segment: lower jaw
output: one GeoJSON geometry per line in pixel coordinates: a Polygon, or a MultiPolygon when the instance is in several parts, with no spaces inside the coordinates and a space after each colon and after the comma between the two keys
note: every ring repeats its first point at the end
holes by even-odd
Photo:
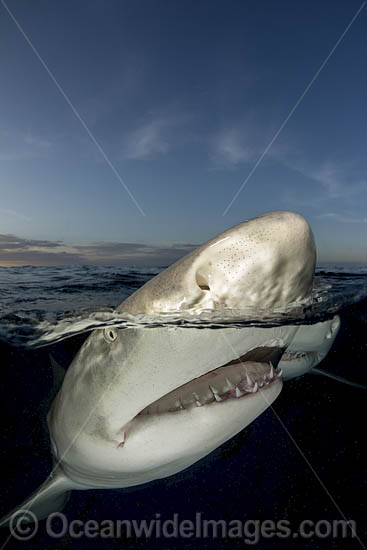
{"type": "Polygon", "coordinates": [[[252,422],[268,408],[280,393],[282,386],[282,379],[278,376],[273,382],[254,393],[247,394],[239,398],[228,399],[221,402],[214,401],[206,406],[190,408],[171,413],[146,415],[140,414],[131,421],[131,426],[123,445],[106,445],[106,441],[94,442],[88,438],[88,464],[77,467],[67,468],[68,475],[77,482],[96,487],[125,487],[138,485],[175,474],[190,466],[230,439],[252,422]]]}

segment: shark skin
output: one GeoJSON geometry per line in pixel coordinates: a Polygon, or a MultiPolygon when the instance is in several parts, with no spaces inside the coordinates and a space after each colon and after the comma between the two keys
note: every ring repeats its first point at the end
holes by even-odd
{"type": "MultiPolygon", "coordinates": [[[[285,350],[289,348],[300,327],[286,325],[272,328],[255,327],[208,329],[178,327],[136,328],[121,330],[110,328],[93,330],[74,358],[48,414],[48,424],[55,467],[49,477],[38,490],[0,522],[7,526],[18,510],[30,510],[39,520],[62,508],[71,490],[125,487],[172,475],[190,466],[245,428],[272,404],[281,391],[282,378],[277,366],[285,350]]],[[[268,213],[233,227],[203,245],[155,277],[121,304],[118,311],[153,314],[162,312],[239,309],[250,306],[263,310],[287,306],[310,298],[316,258],[314,239],[309,225],[303,217],[292,212],[281,211],[268,213]]]]}

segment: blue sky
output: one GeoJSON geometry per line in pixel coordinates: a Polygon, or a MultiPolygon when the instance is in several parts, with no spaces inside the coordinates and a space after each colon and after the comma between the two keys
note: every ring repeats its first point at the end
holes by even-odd
{"type": "Polygon", "coordinates": [[[0,1],[0,265],[28,263],[133,263],[162,265],[231,226],[269,210],[293,210],[305,215],[314,230],[320,261],[367,261],[367,107],[367,10],[365,5],[226,214],[223,213],[363,3],[358,0],[280,2],[246,0],[118,1],[74,1],[6,0],[6,5],[112,164],[108,163],[0,1]],[[138,209],[110,165],[112,165],[139,205],[138,209]]]}

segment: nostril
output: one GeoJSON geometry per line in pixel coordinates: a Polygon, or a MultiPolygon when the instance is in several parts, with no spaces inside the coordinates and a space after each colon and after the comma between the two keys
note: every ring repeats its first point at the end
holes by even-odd
{"type": "Polygon", "coordinates": [[[200,289],[208,291],[209,289],[210,291],[210,287],[207,285],[199,285],[201,284],[197,285],[201,288],[200,289]]]}
{"type": "Polygon", "coordinates": [[[210,288],[206,279],[203,275],[198,272],[197,272],[196,276],[196,280],[197,284],[201,290],[209,291],[210,289],[210,288]]]}

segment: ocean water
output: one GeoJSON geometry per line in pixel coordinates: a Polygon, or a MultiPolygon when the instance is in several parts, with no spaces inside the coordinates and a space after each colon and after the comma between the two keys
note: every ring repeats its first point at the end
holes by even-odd
{"type": "Polygon", "coordinates": [[[38,267],[0,268],[0,340],[17,347],[38,347],[50,344],[93,329],[113,325],[122,328],[132,326],[145,327],[174,324],[193,326],[201,325],[215,328],[219,326],[274,325],[286,323],[310,323],[329,318],[345,306],[360,302],[367,294],[367,266],[357,264],[339,265],[326,264],[318,266],[313,287],[312,302],[300,307],[272,313],[246,310],[219,312],[204,312],[200,314],[168,314],[153,317],[119,314],[114,310],[122,301],[165,268],[136,269],[88,266],[56,267],[38,267]]]}
{"type": "MultiPolygon", "coordinates": [[[[367,338],[367,266],[354,264],[337,265],[325,264],[317,267],[311,303],[289,311],[260,316],[251,311],[227,312],[218,316],[208,313],[192,316],[164,315],[158,318],[117,314],[114,309],[128,296],[163,269],[131,269],[115,267],[38,267],[0,268],[1,430],[0,434],[1,486],[0,514],[5,513],[21,501],[45,479],[52,465],[45,419],[52,382],[50,352],[66,369],[90,330],[112,325],[122,328],[137,326],[144,330],[153,326],[172,325],[213,327],[255,325],[271,326],[286,323],[312,323],[340,314],[342,325],[332,350],[319,367],[360,384],[367,384],[366,364],[367,338]]],[[[189,469],[172,477],[131,489],[74,492],[64,511],[69,518],[89,519],[155,519],[159,513],[162,520],[172,519],[174,512],[182,520],[194,520],[197,513],[211,520],[288,520],[296,527],[301,520],[337,520],[343,517],[356,521],[358,537],[366,540],[366,455],[365,445],[366,391],[321,376],[306,375],[286,383],[272,410],[268,410],[244,431],[189,469]]],[[[193,540],[180,537],[162,541],[156,538],[131,538],[100,540],[64,537],[53,541],[41,529],[36,537],[26,542],[9,539],[6,547],[62,548],[119,547],[129,548],[242,548],[247,545],[242,538],[193,540]]],[[[260,541],[260,548],[359,548],[359,540],[321,538],[282,540],[275,537],[260,541]]],[[[0,531],[0,545],[7,540],[8,532],[0,531]]]]}

